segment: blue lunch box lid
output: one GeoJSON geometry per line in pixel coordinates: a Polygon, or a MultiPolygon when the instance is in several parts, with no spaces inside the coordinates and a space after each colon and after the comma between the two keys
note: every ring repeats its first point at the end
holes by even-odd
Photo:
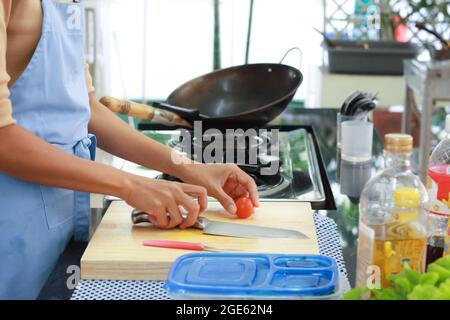
{"type": "Polygon", "coordinates": [[[335,260],[329,257],[320,255],[263,254],[208,253],[191,253],[179,257],[173,264],[169,272],[165,287],[169,293],[212,295],[242,295],[271,296],[320,296],[334,293],[338,289],[339,273],[335,260]]]}

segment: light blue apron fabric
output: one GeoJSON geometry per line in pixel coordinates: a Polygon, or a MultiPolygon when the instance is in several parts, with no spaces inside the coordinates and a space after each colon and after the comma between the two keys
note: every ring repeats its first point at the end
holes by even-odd
{"type": "MultiPolygon", "coordinates": [[[[25,71],[10,89],[10,97],[13,107],[13,115],[19,125],[44,140],[70,154],[93,160],[95,147],[95,139],[89,135],[87,128],[90,114],[88,94],[85,81],[83,52],[84,44],[83,34],[84,28],[83,18],[84,12],[81,4],[56,3],[51,0],[42,0],[43,16],[43,25],[41,38],[33,56],[25,71]]],[[[40,291],[73,234],[77,240],[87,240],[89,225],[89,194],[28,183],[0,172],[0,299],[35,299],[40,291]]]]}

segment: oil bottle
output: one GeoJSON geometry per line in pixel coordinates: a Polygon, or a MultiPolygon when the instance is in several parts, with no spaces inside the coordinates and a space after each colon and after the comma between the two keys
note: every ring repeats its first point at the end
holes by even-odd
{"type": "Polygon", "coordinates": [[[449,219],[450,215],[450,115],[447,114],[445,126],[447,137],[439,143],[433,151],[430,157],[429,162],[427,182],[427,189],[430,200],[427,207],[428,215],[428,223],[429,235],[427,249],[427,265],[447,254],[450,254],[450,223],[449,219]]]}
{"type": "Polygon", "coordinates": [[[413,140],[412,136],[403,134],[387,134],[384,139],[384,147],[385,169],[369,180],[362,192],[360,200],[360,212],[357,267],[357,286],[374,285],[372,276],[376,270],[379,274],[379,283],[384,287],[390,286],[388,275],[399,273],[407,262],[409,267],[420,272],[424,272],[425,264],[427,237],[427,216],[425,210],[425,206],[428,200],[427,192],[419,177],[412,172],[411,159],[413,140]]]}

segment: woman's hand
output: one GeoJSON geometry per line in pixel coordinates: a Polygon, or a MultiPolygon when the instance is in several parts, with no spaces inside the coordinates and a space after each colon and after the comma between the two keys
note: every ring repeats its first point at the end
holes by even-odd
{"type": "Polygon", "coordinates": [[[201,186],[150,179],[134,175],[130,175],[125,190],[124,200],[131,206],[139,210],[141,210],[149,214],[150,222],[163,229],[170,229],[178,226],[183,229],[194,225],[198,217],[207,207],[207,192],[205,188],[201,186]],[[184,220],[181,214],[181,207],[187,211],[187,216],[184,220]]]}
{"type": "Polygon", "coordinates": [[[205,164],[193,163],[191,164],[186,164],[179,176],[185,182],[206,188],[208,194],[218,200],[227,211],[232,214],[236,213],[235,199],[244,196],[249,196],[255,207],[259,207],[259,199],[256,185],[253,179],[243,171],[236,164],[205,164]]]}

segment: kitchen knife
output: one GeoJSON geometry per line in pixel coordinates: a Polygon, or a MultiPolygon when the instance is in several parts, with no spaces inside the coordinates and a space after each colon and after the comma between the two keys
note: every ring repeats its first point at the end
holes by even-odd
{"type": "MultiPolygon", "coordinates": [[[[305,234],[295,230],[276,228],[256,226],[225,222],[215,221],[210,220],[204,217],[199,217],[193,227],[202,230],[204,234],[230,237],[245,238],[273,238],[296,239],[305,239],[309,238],[305,234]]],[[[149,220],[149,214],[136,209],[132,211],[132,220],[133,224],[146,223],[151,223],[149,220]]]]}
{"type": "Polygon", "coordinates": [[[210,251],[214,252],[231,251],[239,251],[241,250],[234,249],[220,248],[208,246],[201,243],[186,242],[182,241],[164,240],[144,240],[143,243],[144,246],[164,248],[177,249],[197,251],[210,251]]]}

